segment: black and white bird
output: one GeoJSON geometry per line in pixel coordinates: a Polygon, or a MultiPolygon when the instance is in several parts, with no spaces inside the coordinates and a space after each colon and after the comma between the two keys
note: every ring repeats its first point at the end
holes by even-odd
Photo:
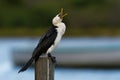
{"type": "Polygon", "coordinates": [[[53,18],[52,22],[53,26],[42,36],[37,46],[34,50],[32,56],[28,62],[20,69],[18,73],[25,71],[32,63],[34,60],[38,60],[39,57],[43,55],[47,55],[46,54],[48,55],[48,58],[49,56],[54,64],[56,62],[55,57],[52,56],[51,53],[53,51],[60,41],[62,37],[65,32],[66,28],[66,25],[62,22],[63,18],[64,17],[68,14],[67,13],[63,14],[63,8],[62,8],[59,14],[58,14],[53,18]]]}

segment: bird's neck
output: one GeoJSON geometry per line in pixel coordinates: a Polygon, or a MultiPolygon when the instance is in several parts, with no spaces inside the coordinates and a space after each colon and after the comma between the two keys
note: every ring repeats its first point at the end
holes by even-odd
{"type": "Polygon", "coordinates": [[[58,27],[64,25],[66,25],[62,22],[58,22],[60,23],[53,24],[53,25],[58,27]]]}
{"type": "Polygon", "coordinates": [[[58,33],[61,35],[63,35],[66,29],[66,25],[62,22],[58,24],[57,23],[57,28],[56,28],[58,33]]]}

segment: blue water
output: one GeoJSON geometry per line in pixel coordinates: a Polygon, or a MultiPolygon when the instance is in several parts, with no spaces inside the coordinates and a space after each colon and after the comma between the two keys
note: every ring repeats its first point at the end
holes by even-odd
{"type": "MultiPolygon", "coordinates": [[[[64,68],[66,69],[62,68],[58,68],[56,69],[55,70],[55,80],[120,80],[120,69],[109,70],[93,69],[71,69],[67,68],[69,69],[64,68]]],[[[34,70],[31,68],[24,72],[19,74],[17,72],[19,68],[15,68],[7,72],[1,76],[0,75],[0,80],[34,80],[34,70]]]]}
{"type": "MultiPolygon", "coordinates": [[[[23,48],[25,49],[30,48],[28,47],[34,48],[38,42],[38,38],[0,38],[0,80],[34,80],[34,72],[33,68],[28,69],[26,72],[19,74],[17,73],[20,68],[20,67],[14,65],[13,60],[12,54],[14,49],[19,49],[23,48]]],[[[80,69],[62,68],[56,68],[55,71],[55,80],[120,80],[120,69],[111,69],[107,70],[97,69],[89,69],[91,68],[85,69],[80,69]]],[[[66,49],[66,53],[68,51],[67,48],[69,48],[69,51],[71,47],[78,50],[71,50],[74,51],[82,51],[86,50],[91,51],[91,50],[102,51],[108,51],[108,50],[112,51],[116,50],[120,50],[120,38],[67,38],[63,40],[62,41],[61,43],[56,50],[59,49],[66,49]]]]}

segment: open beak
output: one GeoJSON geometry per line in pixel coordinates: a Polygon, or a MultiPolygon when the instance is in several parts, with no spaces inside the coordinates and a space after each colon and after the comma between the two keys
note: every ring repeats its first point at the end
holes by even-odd
{"type": "Polygon", "coordinates": [[[69,14],[65,13],[64,15],[63,10],[63,8],[61,8],[61,10],[59,14],[60,18],[62,19],[69,14]]]}

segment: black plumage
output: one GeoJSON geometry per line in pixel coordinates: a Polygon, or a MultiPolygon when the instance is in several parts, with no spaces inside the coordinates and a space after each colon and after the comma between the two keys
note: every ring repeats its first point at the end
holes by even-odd
{"type": "Polygon", "coordinates": [[[58,27],[54,26],[50,28],[47,32],[47,33],[42,36],[37,46],[34,50],[31,58],[19,71],[18,73],[21,72],[25,71],[32,63],[33,61],[38,59],[40,55],[41,57],[42,54],[46,54],[47,50],[53,45],[54,45],[54,42],[57,36],[57,32],[56,28],[58,27]]]}
{"type": "Polygon", "coordinates": [[[53,51],[60,41],[62,37],[65,32],[66,28],[66,25],[62,22],[63,18],[64,17],[68,14],[66,12],[64,15],[63,10],[63,9],[62,7],[60,13],[55,16],[52,21],[52,25],[53,25],[41,38],[37,46],[33,52],[33,54],[29,61],[25,64],[26,65],[22,67],[19,72],[25,71],[32,63],[34,60],[37,61],[39,57],[40,56],[44,54],[47,54],[48,56],[48,58],[49,56],[54,64],[56,62],[55,57],[53,57],[50,53],[53,51]]]}

